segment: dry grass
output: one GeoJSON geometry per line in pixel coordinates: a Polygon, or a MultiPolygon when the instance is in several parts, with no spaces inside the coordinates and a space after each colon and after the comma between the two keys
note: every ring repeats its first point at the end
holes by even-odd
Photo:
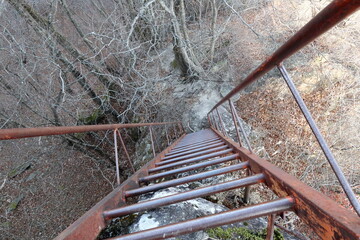
{"type": "MultiPolygon", "coordinates": [[[[360,171],[360,162],[353,160],[360,154],[360,127],[358,123],[360,119],[360,70],[359,45],[354,44],[360,33],[360,14],[357,13],[286,61],[285,65],[312,113],[314,118],[348,179],[355,190],[359,193],[360,171]]],[[[273,70],[261,80],[246,89],[237,104],[241,117],[256,130],[256,136],[253,140],[254,148],[258,154],[270,160],[283,169],[315,188],[327,194],[335,200],[348,207],[337,181],[331,169],[284,82],[277,70],[273,70]]],[[[234,21],[231,25],[229,33],[235,40],[229,50],[229,59],[239,82],[254,68],[320,10],[330,1],[290,1],[285,4],[281,1],[273,1],[262,5],[254,1],[250,1],[249,9],[243,12],[243,17],[260,36],[256,37],[243,23],[234,21]]]]}

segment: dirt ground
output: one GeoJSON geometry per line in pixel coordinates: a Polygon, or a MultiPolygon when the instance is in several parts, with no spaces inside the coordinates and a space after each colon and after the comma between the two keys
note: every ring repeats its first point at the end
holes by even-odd
{"type": "Polygon", "coordinates": [[[115,177],[114,169],[106,169],[82,153],[72,149],[55,136],[38,138],[4,141],[0,141],[0,157],[1,161],[0,172],[0,225],[1,239],[49,239],[53,238],[104,197],[112,188],[112,183],[115,177]]]}

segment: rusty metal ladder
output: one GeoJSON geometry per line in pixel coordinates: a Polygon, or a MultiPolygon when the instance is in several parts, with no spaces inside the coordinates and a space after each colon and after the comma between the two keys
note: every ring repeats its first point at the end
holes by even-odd
{"type": "MultiPolygon", "coordinates": [[[[290,210],[295,212],[321,239],[360,239],[360,218],[354,213],[342,207],[329,198],[273,165],[269,162],[255,155],[252,151],[242,147],[219,131],[212,123],[210,128],[194,133],[183,135],[111,192],[55,238],[71,240],[86,239],[98,239],[99,233],[107,227],[110,219],[130,214],[149,210],[179,202],[202,197],[242,187],[246,188],[254,184],[263,183],[277,195],[278,199],[272,201],[223,212],[190,220],[117,237],[112,239],[162,239],[241,221],[262,216],[269,216],[267,235],[267,239],[271,239],[273,234],[275,214],[290,210]],[[241,178],[236,176],[234,180],[200,188],[156,199],[131,204],[133,199],[139,195],[216,176],[240,171],[248,168],[252,174],[241,178]],[[166,179],[188,171],[188,176],[171,179],[166,179]],[[212,170],[206,171],[207,166],[211,166],[212,170]],[[162,180],[158,183],[152,182],[162,180]]],[[[62,127],[7,129],[0,129],[0,140],[55,135],[93,131],[114,130],[115,136],[117,129],[137,127],[177,124],[179,122],[166,122],[162,123],[120,124],[62,127]]]]}
{"type": "MultiPolygon", "coordinates": [[[[150,183],[168,177],[173,177],[180,173],[189,172],[188,176],[167,180],[157,183],[128,190],[123,193],[125,198],[134,197],[151,192],[220,175],[243,170],[249,167],[249,161],[240,162],[240,155],[212,130],[208,129],[194,133],[188,134],[180,141],[153,166],[147,170],[150,175],[139,178],[139,183],[150,183]],[[218,166],[217,168],[207,171],[200,171],[209,166],[218,166]]],[[[291,210],[294,204],[294,200],[290,197],[286,196],[273,201],[224,212],[199,218],[160,227],[113,238],[110,239],[162,239],[176,236],[246,220],[247,219],[276,214],[284,211],[291,210]]],[[[207,196],[221,192],[265,182],[265,175],[261,173],[238,179],[196,189],[156,199],[145,201],[122,207],[110,210],[104,211],[103,215],[106,220],[126,215],[149,210],[179,202],[207,196]]],[[[268,227],[268,235],[272,235],[274,224],[273,220],[268,227]]]]}
{"type": "MultiPolygon", "coordinates": [[[[106,227],[110,219],[137,212],[141,212],[175,203],[214,194],[221,192],[243,187],[248,188],[251,184],[264,183],[279,198],[272,201],[223,212],[216,214],[116,237],[111,239],[163,239],[262,216],[269,216],[267,238],[271,240],[274,226],[274,214],[286,211],[292,211],[322,239],[360,239],[360,204],[337,164],[284,66],[283,61],[351,14],[360,9],[360,2],[356,0],[334,0],[308,23],[253,71],[238,85],[216,104],[209,112],[208,119],[211,128],[183,136],[126,180],[59,235],[56,239],[96,239],[101,231],[106,227]],[[253,153],[247,141],[248,149],[241,147],[239,132],[235,123],[236,131],[238,135],[239,144],[227,137],[227,133],[218,110],[225,102],[229,101],[234,123],[236,122],[235,109],[231,101],[232,97],[251,83],[263,76],[274,67],[278,68],[316,137],[347,196],[358,215],[351,211],[342,207],[332,200],[253,153]],[[131,204],[130,198],[134,199],[143,194],[220,175],[241,171],[248,168],[251,174],[245,177],[160,198],[131,204]],[[188,171],[190,175],[173,179],[168,179],[188,171]],[[206,172],[207,166],[218,167],[206,172]]],[[[173,122],[165,123],[119,124],[89,126],[55,127],[0,130],[0,140],[18,138],[76,133],[91,131],[102,131],[113,130],[115,139],[119,129],[123,128],[148,126],[152,137],[151,126],[177,124],[173,122]]]]}

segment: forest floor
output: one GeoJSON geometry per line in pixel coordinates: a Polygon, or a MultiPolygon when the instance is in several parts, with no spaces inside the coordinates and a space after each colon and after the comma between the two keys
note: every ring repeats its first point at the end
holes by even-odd
{"type": "Polygon", "coordinates": [[[50,239],[56,237],[59,233],[73,222],[111,191],[114,174],[114,169],[108,171],[100,168],[97,162],[80,152],[70,148],[57,137],[44,137],[27,139],[2,141],[0,147],[0,157],[1,161],[0,174],[1,183],[0,188],[1,193],[0,198],[0,225],[1,239],[50,239]]]}

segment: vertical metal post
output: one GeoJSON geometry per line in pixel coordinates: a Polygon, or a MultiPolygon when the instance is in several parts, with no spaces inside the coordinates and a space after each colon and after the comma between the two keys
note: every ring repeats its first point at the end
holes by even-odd
{"type": "MultiPolygon", "coordinates": [[[[154,142],[154,144],[156,147],[158,152],[161,152],[160,145],[159,146],[159,141],[156,137],[156,134],[154,134],[155,131],[153,131],[154,142]]],[[[156,127],[158,126],[154,126],[154,128],[156,131],[156,127]]],[[[161,138],[160,139],[161,141],[161,138]]]]}
{"type": "Polygon", "coordinates": [[[311,114],[301,96],[292,80],[288,74],[284,66],[281,63],[278,68],[282,75],[291,92],[297,103],[308,123],[320,146],[341,185],[344,191],[357,214],[360,216],[360,204],[357,199],[351,187],[339,166],[332,153],[311,115],[311,114]]]}
{"type": "MultiPolygon", "coordinates": [[[[250,199],[251,190],[251,186],[246,186],[248,187],[245,187],[244,197],[243,201],[246,203],[249,203],[250,199]]],[[[251,175],[251,170],[248,168],[247,167],[246,174],[247,176],[251,176],[252,174],[251,175]]]]}
{"type": "Polygon", "coordinates": [[[220,130],[218,125],[218,121],[217,123],[216,118],[214,112],[210,112],[213,114],[209,116],[213,117],[212,118],[214,123],[215,130],[216,128],[219,132],[220,130]]]}
{"type": "Polygon", "coordinates": [[[268,216],[268,218],[267,233],[266,240],[273,240],[274,235],[274,231],[275,217],[277,215],[274,214],[272,214],[268,216]]]}
{"type": "Polygon", "coordinates": [[[240,119],[232,102],[230,100],[231,108],[232,108],[238,122],[239,126],[244,138],[249,151],[252,153],[253,153],[253,151],[251,147],[250,143],[247,137],[244,129],[240,119]]]}
{"type": "Polygon", "coordinates": [[[167,142],[167,146],[171,145],[170,144],[168,133],[167,128],[168,128],[166,124],[165,126],[165,131],[167,142]]]}
{"type": "Polygon", "coordinates": [[[212,112],[210,112],[209,116],[213,124],[213,126],[216,130],[217,126],[216,128],[216,122],[213,116],[212,112]]]}
{"type": "Polygon", "coordinates": [[[228,136],[226,130],[224,123],[219,113],[218,108],[216,108],[217,115],[218,115],[221,126],[222,127],[224,136],[228,136]]]}
{"type": "Polygon", "coordinates": [[[217,119],[216,113],[214,111],[214,118],[216,121],[218,131],[219,131],[224,135],[222,128],[221,129],[220,119],[217,119]]]}
{"type": "MultiPolygon", "coordinates": [[[[244,129],[240,119],[234,106],[233,102],[230,100],[229,99],[230,106],[232,110],[232,112],[235,116],[239,125],[240,129],[242,133],[246,143],[249,151],[252,153],[253,151],[251,147],[250,143],[247,137],[244,129]]],[[[250,198],[251,186],[247,186],[245,189],[244,195],[244,199],[243,199],[245,203],[249,203],[250,198]]],[[[246,171],[248,176],[251,176],[252,174],[250,168],[246,168],[248,169],[246,171]]]]}
{"type": "Polygon", "coordinates": [[[117,129],[115,129],[114,132],[114,142],[115,156],[116,170],[117,184],[120,185],[120,180],[119,167],[118,152],[117,146],[118,148],[117,141],[117,137],[116,133],[117,129]]]}
{"type": "Polygon", "coordinates": [[[209,112],[207,115],[207,119],[210,127],[214,126],[213,125],[209,116],[209,112]]]}
{"type": "Polygon", "coordinates": [[[241,139],[238,127],[238,123],[237,123],[234,111],[231,104],[231,100],[230,99],[228,100],[231,112],[233,123],[234,124],[237,136],[239,145],[242,146],[241,139]]]}
{"type": "Polygon", "coordinates": [[[120,130],[114,130],[116,131],[118,135],[123,149],[130,165],[132,169],[133,173],[135,173],[135,169],[133,165],[127,150],[121,135],[119,131],[120,130]]]}
{"type": "Polygon", "coordinates": [[[154,143],[152,131],[152,127],[150,125],[149,128],[151,140],[152,149],[154,157],[156,157],[156,151],[155,153],[154,143]]]}
{"type": "Polygon", "coordinates": [[[179,131],[182,133],[180,135],[184,133],[185,133],[183,126],[183,124],[182,123],[178,123],[179,129],[179,131]]]}
{"type": "Polygon", "coordinates": [[[175,135],[175,139],[177,139],[178,138],[176,129],[176,125],[174,123],[173,127],[174,135],[175,135]]]}

